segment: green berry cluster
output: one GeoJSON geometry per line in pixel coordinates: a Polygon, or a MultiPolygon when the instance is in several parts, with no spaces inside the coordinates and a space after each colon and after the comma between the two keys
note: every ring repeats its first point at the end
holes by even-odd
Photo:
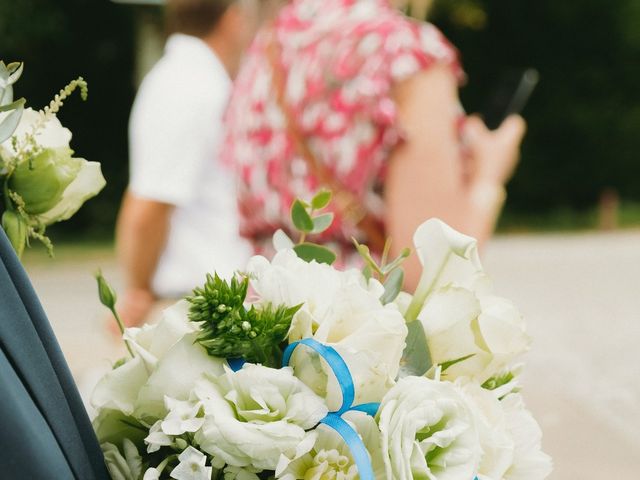
{"type": "Polygon", "coordinates": [[[200,323],[201,332],[197,340],[207,351],[210,355],[225,358],[242,358],[249,362],[261,364],[272,367],[279,367],[282,354],[281,343],[286,339],[293,317],[300,307],[290,307],[284,306],[274,307],[270,305],[245,307],[244,303],[246,298],[249,281],[247,277],[233,277],[229,283],[216,275],[208,275],[205,285],[194,290],[192,295],[186,298],[190,302],[189,320],[200,323]]]}

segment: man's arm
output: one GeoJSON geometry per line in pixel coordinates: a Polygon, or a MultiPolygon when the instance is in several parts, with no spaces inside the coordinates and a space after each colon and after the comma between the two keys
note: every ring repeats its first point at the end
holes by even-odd
{"type": "Polygon", "coordinates": [[[126,285],[126,291],[118,307],[124,323],[128,326],[140,325],[150,309],[155,299],[151,286],[152,280],[168,237],[171,215],[175,206],[169,204],[142,198],[135,195],[130,192],[126,192],[124,197],[117,224],[116,233],[116,244],[119,261],[125,273],[126,285]]]}

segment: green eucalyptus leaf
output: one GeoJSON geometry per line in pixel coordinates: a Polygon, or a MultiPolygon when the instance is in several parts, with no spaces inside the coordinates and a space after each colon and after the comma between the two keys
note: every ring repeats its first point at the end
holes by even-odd
{"type": "Polygon", "coordinates": [[[401,362],[400,377],[413,376],[422,376],[432,367],[432,361],[423,326],[420,321],[416,320],[407,324],[408,332],[406,343],[401,362]]]}
{"type": "Polygon", "coordinates": [[[3,213],[1,223],[6,234],[18,257],[21,258],[27,241],[27,226],[21,216],[15,211],[8,210],[3,213]]]}
{"type": "Polygon", "coordinates": [[[302,201],[296,200],[293,204],[291,208],[291,218],[294,225],[300,232],[310,233],[314,228],[313,220],[307,211],[302,201]]]}
{"type": "Polygon", "coordinates": [[[334,263],[337,257],[335,253],[329,249],[323,246],[307,242],[295,246],[294,249],[298,257],[307,262],[315,261],[319,263],[324,263],[330,265],[334,263]]]}
{"type": "Polygon", "coordinates": [[[313,229],[311,233],[316,234],[321,233],[325,231],[330,227],[333,222],[334,218],[334,213],[328,213],[326,214],[320,215],[312,219],[313,223],[313,229]]]}
{"type": "Polygon", "coordinates": [[[404,271],[401,269],[393,270],[386,280],[384,284],[385,290],[380,300],[385,305],[394,301],[398,295],[402,290],[404,279],[404,271]]]}
{"type": "Polygon", "coordinates": [[[0,144],[3,143],[11,137],[15,131],[19,124],[24,110],[24,101],[22,105],[18,105],[16,109],[11,111],[0,123],[0,144]]]}
{"type": "Polygon", "coordinates": [[[311,202],[311,206],[316,210],[320,210],[326,207],[330,203],[332,196],[332,192],[328,190],[322,190],[316,194],[313,198],[311,202]]]}
{"type": "Polygon", "coordinates": [[[442,370],[442,372],[444,372],[451,367],[468,359],[474,356],[476,354],[470,354],[459,358],[441,363],[440,366],[442,370]]]}

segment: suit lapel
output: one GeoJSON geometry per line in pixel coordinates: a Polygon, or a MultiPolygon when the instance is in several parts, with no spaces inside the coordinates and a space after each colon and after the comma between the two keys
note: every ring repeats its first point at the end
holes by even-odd
{"type": "Polygon", "coordinates": [[[52,431],[76,478],[83,479],[106,478],[102,457],[96,440],[74,384],[44,313],[21,266],[9,246],[4,233],[0,231],[0,344],[10,362],[52,431]]]}

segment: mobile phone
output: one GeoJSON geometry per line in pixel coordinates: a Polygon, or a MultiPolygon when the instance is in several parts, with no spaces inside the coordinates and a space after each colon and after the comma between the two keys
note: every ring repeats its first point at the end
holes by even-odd
{"type": "Polygon", "coordinates": [[[495,91],[489,96],[487,104],[485,108],[481,113],[487,127],[492,130],[498,128],[505,118],[512,114],[517,114],[521,113],[539,81],[539,74],[537,70],[533,68],[529,68],[522,70],[508,72],[502,75],[502,79],[495,91]]]}

